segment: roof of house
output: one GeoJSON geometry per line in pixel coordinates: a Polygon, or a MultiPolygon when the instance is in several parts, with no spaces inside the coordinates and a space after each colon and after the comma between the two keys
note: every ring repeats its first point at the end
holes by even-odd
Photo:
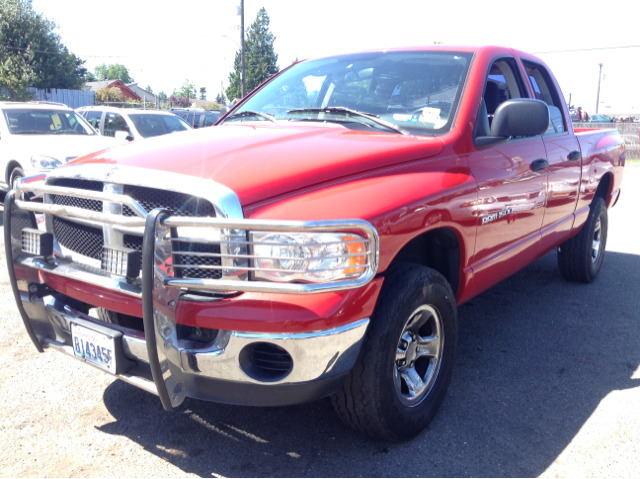
{"type": "Polygon", "coordinates": [[[109,87],[116,87],[122,90],[128,91],[131,96],[141,99],[139,95],[120,80],[110,80],[105,80],[90,82],[86,82],[82,88],[84,90],[97,91],[106,86],[109,87]]]}

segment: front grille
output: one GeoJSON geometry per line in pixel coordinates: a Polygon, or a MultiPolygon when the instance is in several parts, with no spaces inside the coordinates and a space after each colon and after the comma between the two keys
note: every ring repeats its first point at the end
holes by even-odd
{"type": "Polygon", "coordinates": [[[95,228],[68,221],[54,215],[53,224],[54,234],[60,244],[72,251],[91,258],[100,260],[102,256],[102,252],[104,244],[104,239],[102,229],[95,228]]]}
{"type": "MultiPolygon", "coordinates": [[[[129,196],[135,200],[148,212],[156,208],[167,209],[171,215],[187,217],[216,217],[215,210],[211,202],[185,193],[181,193],[140,186],[124,185],[123,194],[129,196]]],[[[175,276],[180,278],[201,279],[220,279],[223,272],[219,269],[201,269],[197,266],[221,266],[221,260],[219,256],[206,257],[193,255],[188,253],[209,253],[220,254],[220,246],[216,244],[204,244],[184,242],[174,242],[173,264],[193,265],[194,268],[176,268],[175,276]]],[[[95,259],[101,259],[104,242],[102,229],[89,227],[53,216],[54,233],[59,243],[70,250],[95,259]]],[[[52,195],[53,204],[71,206],[102,213],[103,208],[102,201],[59,195],[52,195]]],[[[49,180],[51,185],[94,191],[103,191],[104,182],[67,178],[49,180]]],[[[123,247],[142,252],[142,236],[124,234],[123,247]]],[[[130,217],[137,216],[135,211],[123,204],[122,215],[130,217]]]]}
{"type": "MultiPolygon", "coordinates": [[[[211,244],[193,243],[176,241],[173,245],[173,264],[178,264],[198,266],[221,266],[221,258],[218,256],[198,256],[190,255],[187,253],[211,253],[220,254],[220,246],[217,244],[211,244]]],[[[220,279],[222,276],[222,269],[181,268],[176,268],[175,275],[180,278],[199,279],[220,279]]]]}
{"type": "MultiPolygon", "coordinates": [[[[215,217],[215,210],[210,202],[187,194],[168,191],[145,187],[125,185],[124,190],[124,194],[133,198],[148,212],[156,208],[163,208],[171,212],[172,215],[190,217],[215,217]]],[[[126,206],[123,206],[123,216],[136,216],[135,212],[126,206]]]]}
{"type": "Polygon", "coordinates": [[[124,247],[138,251],[142,251],[143,238],[140,236],[128,235],[124,235],[123,239],[124,247]]]}
{"type": "MultiPolygon", "coordinates": [[[[59,205],[75,207],[98,212],[102,212],[102,201],[98,200],[93,200],[60,195],[52,195],[52,200],[54,204],[59,205]]],[[[103,183],[98,181],[92,181],[76,179],[58,179],[48,183],[56,186],[81,189],[86,190],[103,192],[103,183]]]]}

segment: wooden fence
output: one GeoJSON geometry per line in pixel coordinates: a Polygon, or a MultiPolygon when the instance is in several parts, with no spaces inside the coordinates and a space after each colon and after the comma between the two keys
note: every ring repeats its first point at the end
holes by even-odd
{"type": "MultiPolygon", "coordinates": [[[[95,91],[59,89],[52,89],[48,91],[44,89],[27,88],[27,92],[32,95],[32,100],[37,101],[48,101],[62,103],[73,109],[85,106],[90,106],[95,104],[95,91]]],[[[12,96],[11,92],[5,89],[0,89],[0,96],[4,96],[11,100],[12,96]]]]}

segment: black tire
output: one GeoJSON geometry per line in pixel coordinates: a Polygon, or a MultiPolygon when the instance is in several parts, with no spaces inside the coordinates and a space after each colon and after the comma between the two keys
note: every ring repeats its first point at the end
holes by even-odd
{"type": "MultiPolygon", "coordinates": [[[[344,422],[355,429],[372,437],[388,441],[401,441],[411,438],[423,430],[434,417],[446,393],[452,374],[458,333],[456,304],[452,289],[444,277],[434,270],[417,264],[399,262],[392,265],[386,273],[384,284],[358,359],[340,391],[331,397],[333,407],[344,422]],[[406,326],[421,308],[428,308],[429,321],[440,318],[440,329],[444,344],[439,350],[440,360],[427,358],[428,367],[435,361],[429,389],[424,389],[420,401],[410,406],[403,403],[411,399],[397,385],[401,376],[398,357],[404,336],[407,332],[406,326]],[[438,314],[432,318],[430,311],[434,311],[438,314]]],[[[419,362],[425,358],[411,359],[412,370],[419,371],[419,362]]],[[[400,383],[408,393],[407,383],[400,379],[400,383]]],[[[418,338],[424,339],[421,328],[418,338]]],[[[418,313],[426,318],[427,314],[418,313]]]]}
{"type": "Polygon", "coordinates": [[[10,190],[15,188],[15,183],[19,178],[23,178],[25,175],[24,170],[18,167],[17,167],[12,170],[9,180],[9,186],[10,190]]]}
{"type": "Polygon", "coordinates": [[[562,277],[568,281],[590,283],[595,280],[602,266],[605,254],[608,225],[608,217],[605,202],[601,197],[595,197],[592,202],[588,218],[580,232],[575,236],[561,244],[558,248],[558,265],[562,277]],[[597,253],[595,253],[596,239],[599,245],[597,253]]]}

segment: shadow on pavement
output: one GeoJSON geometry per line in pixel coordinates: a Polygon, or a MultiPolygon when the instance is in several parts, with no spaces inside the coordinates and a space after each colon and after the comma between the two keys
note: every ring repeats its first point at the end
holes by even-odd
{"type": "Polygon", "coordinates": [[[105,390],[104,402],[116,421],[98,428],[103,432],[125,436],[186,472],[204,476],[219,474],[226,476],[536,476],[542,473],[565,448],[609,392],[640,386],[640,380],[630,378],[640,363],[640,312],[637,286],[640,282],[640,256],[609,252],[598,280],[590,286],[563,282],[556,267],[556,256],[554,251],[460,308],[460,332],[457,363],[449,393],[433,424],[417,438],[403,444],[377,443],[341,425],[327,400],[294,407],[272,408],[247,408],[187,400],[180,409],[170,414],[163,411],[158,398],[117,380],[105,390]]]}

